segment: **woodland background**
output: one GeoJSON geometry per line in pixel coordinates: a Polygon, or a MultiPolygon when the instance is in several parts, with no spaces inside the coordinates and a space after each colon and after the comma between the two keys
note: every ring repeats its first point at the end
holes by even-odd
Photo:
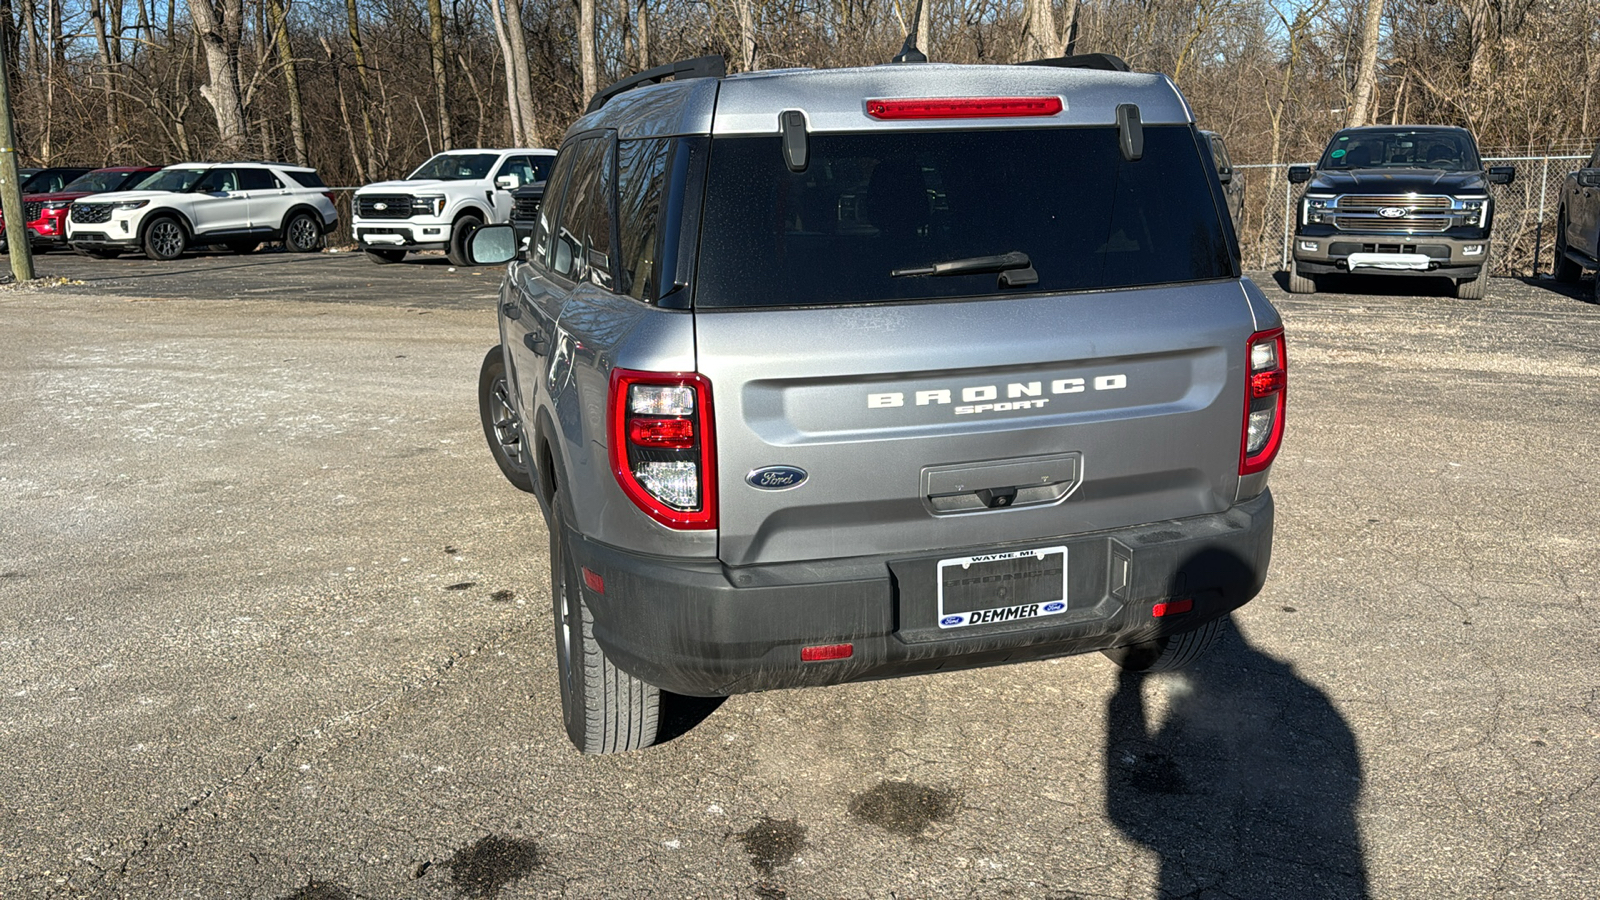
{"type": "MultiPolygon", "coordinates": [[[[597,88],[642,68],[717,52],[736,70],[881,64],[897,53],[918,9],[907,0],[0,0],[0,28],[23,165],[162,163],[190,160],[256,158],[314,164],[329,185],[353,185],[402,175],[440,148],[554,145],[597,88]]],[[[1236,165],[1313,159],[1336,127],[1371,122],[1462,124],[1473,129],[1486,156],[1588,154],[1600,129],[1600,14],[1598,0],[931,0],[921,9],[919,45],[933,61],[1006,63],[1072,52],[1111,52],[1140,70],[1169,73],[1188,96],[1202,125],[1226,136],[1236,165]]],[[[1267,170],[1249,190],[1261,200],[1284,191],[1278,170],[1267,170]]]]}

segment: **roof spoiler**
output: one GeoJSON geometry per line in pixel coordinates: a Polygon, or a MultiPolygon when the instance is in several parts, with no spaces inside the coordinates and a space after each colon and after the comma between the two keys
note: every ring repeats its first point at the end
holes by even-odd
{"type": "Polygon", "coordinates": [[[620,80],[594,94],[584,113],[591,113],[601,108],[612,98],[636,87],[659,83],[668,78],[679,80],[694,78],[720,78],[726,76],[726,61],[721,55],[710,55],[680,61],[652,68],[620,80]]]}
{"type": "Polygon", "coordinates": [[[1121,57],[1104,53],[1088,53],[1022,62],[1017,65],[1088,69],[1108,71],[1127,72],[1131,71],[1129,66],[1121,57]]]}

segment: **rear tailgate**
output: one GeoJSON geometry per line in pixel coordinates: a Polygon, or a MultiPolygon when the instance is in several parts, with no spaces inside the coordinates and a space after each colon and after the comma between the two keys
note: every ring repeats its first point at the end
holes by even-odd
{"type": "Polygon", "coordinates": [[[719,481],[719,556],[729,566],[927,551],[1062,536],[1221,511],[1231,506],[1237,488],[1246,344],[1254,322],[1239,281],[1069,295],[797,309],[696,311],[698,368],[713,384],[719,481]],[[751,474],[776,465],[805,471],[799,485],[776,491],[751,474]]]}

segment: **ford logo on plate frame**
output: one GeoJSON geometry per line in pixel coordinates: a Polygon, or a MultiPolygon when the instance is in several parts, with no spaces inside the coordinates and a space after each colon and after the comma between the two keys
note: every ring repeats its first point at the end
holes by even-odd
{"type": "Polygon", "coordinates": [[[805,470],[794,466],[774,465],[759,468],[751,471],[744,480],[751,486],[761,490],[774,491],[788,490],[798,487],[807,480],[808,474],[805,470]]]}

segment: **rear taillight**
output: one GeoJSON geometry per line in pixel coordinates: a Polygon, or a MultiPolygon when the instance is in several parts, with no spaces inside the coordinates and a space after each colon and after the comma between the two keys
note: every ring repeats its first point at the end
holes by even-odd
{"type": "Polygon", "coordinates": [[[1271,465],[1281,445],[1284,429],[1286,386],[1286,357],[1283,328],[1276,328],[1252,334],[1247,347],[1247,378],[1242,442],[1239,472],[1241,476],[1263,471],[1271,465]]]}
{"type": "Polygon", "coordinates": [[[613,471],[624,493],[646,514],[663,525],[679,529],[711,529],[716,527],[715,464],[710,381],[695,373],[659,373],[617,369],[613,370],[610,382],[610,455],[613,471]]]}
{"type": "Polygon", "coordinates": [[[330,191],[323,191],[322,194],[326,198],[331,202],[335,202],[336,198],[334,192],[330,191]]]}
{"type": "Polygon", "coordinates": [[[866,111],[870,117],[881,120],[996,118],[1054,116],[1063,110],[1061,98],[1054,96],[1033,97],[931,98],[903,99],[875,99],[866,101],[866,111]]]}

